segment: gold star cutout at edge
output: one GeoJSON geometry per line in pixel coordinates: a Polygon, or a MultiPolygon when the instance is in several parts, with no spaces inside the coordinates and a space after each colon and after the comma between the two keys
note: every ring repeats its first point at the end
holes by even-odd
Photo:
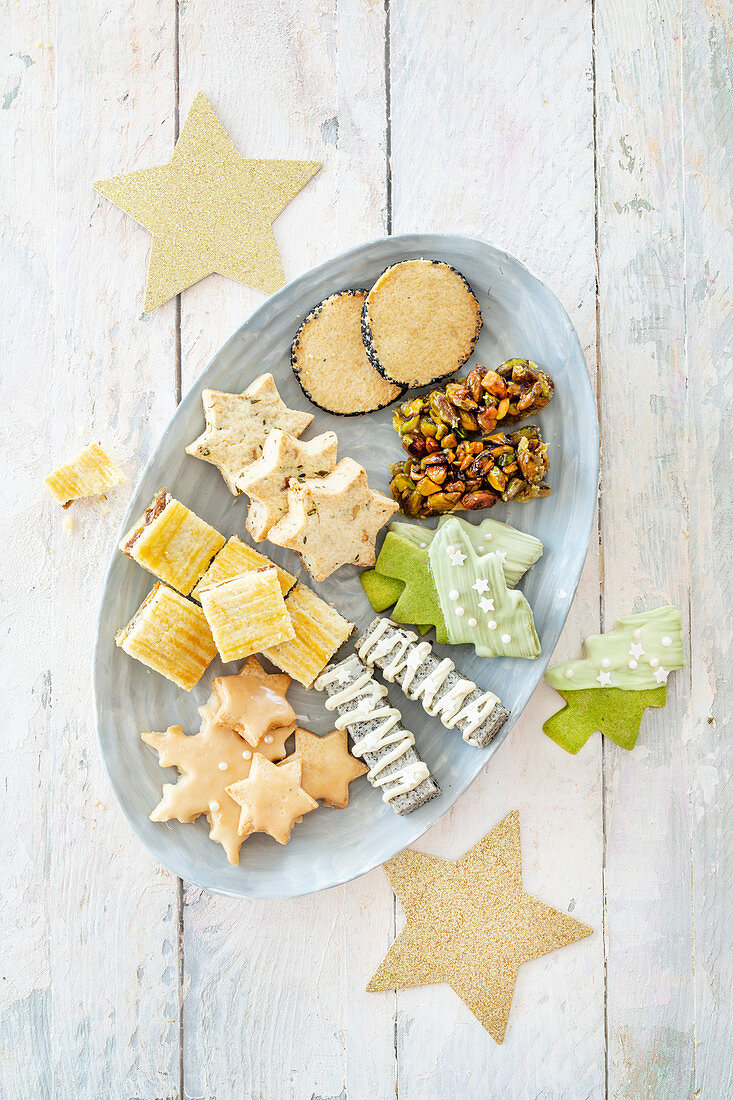
{"type": "Polygon", "coordinates": [[[366,988],[371,992],[444,982],[449,984],[498,1043],[503,1042],[519,966],[523,963],[590,935],[594,930],[526,893],[522,887],[519,812],[514,811],[455,863],[408,850],[383,866],[408,920],[366,988]]]}
{"type": "Polygon", "coordinates": [[[144,309],[148,312],[211,273],[218,273],[270,294],[284,285],[285,277],[272,230],[272,222],[321,167],[318,161],[245,159],[240,155],[204,94],[199,92],[194,101],[169,163],[96,182],[95,189],[153,233],[144,309]]]}

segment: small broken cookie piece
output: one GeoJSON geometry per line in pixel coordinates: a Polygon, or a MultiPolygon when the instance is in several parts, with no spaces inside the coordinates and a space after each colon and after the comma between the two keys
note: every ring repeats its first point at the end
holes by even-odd
{"type": "Polygon", "coordinates": [[[126,627],[119,630],[115,637],[116,645],[129,655],[188,691],[193,688],[216,655],[216,647],[209,626],[201,609],[176,591],[158,582],[150,592],[126,627]]]}
{"type": "Polygon", "coordinates": [[[233,535],[215,557],[209,568],[191,593],[192,598],[200,601],[200,596],[203,591],[224,580],[230,579],[245,572],[253,572],[270,566],[275,567],[283,596],[292,590],[296,583],[297,578],[233,535]]]}
{"type": "Polygon", "coordinates": [[[275,544],[297,551],[310,575],[317,581],[324,580],[343,564],[366,566],[375,564],[375,543],[378,532],[397,509],[397,505],[384,495],[369,488],[366,471],[351,458],[345,458],[324,478],[307,478],[291,483],[288,492],[288,512],[269,532],[269,540],[275,544]]]}
{"type": "Polygon", "coordinates": [[[404,387],[391,384],[370,364],[361,335],[361,314],[367,291],[359,289],[343,291],[330,296],[314,308],[304,321],[293,342],[291,350],[291,363],[295,376],[307,398],[315,405],[336,415],[354,416],[386,407],[404,393],[404,387]]]}
{"type": "Polygon", "coordinates": [[[159,579],[175,588],[184,595],[188,595],[207,569],[211,560],[224,545],[225,537],[175,498],[163,487],[153,498],[148,508],[119,543],[121,551],[159,579]]]}
{"type": "Polygon", "coordinates": [[[296,713],[284,697],[292,680],[286,674],[267,674],[256,657],[250,656],[236,675],[215,678],[212,685],[217,701],[216,720],[221,724],[235,730],[253,747],[257,747],[271,729],[295,726],[296,713]]]}
{"type": "Polygon", "coordinates": [[[74,458],[60,467],[44,478],[44,483],[51,494],[64,508],[74,500],[85,497],[102,495],[110,489],[123,484],[126,478],[114,461],[108,456],[99,443],[91,443],[74,458]]]}
{"type": "Polygon", "coordinates": [[[217,466],[230,492],[236,496],[239,492],[235,483],[246,467],[260,457],[266,438],[274,428],[279,428],[298,438],[313,420],[313,415],[288,408],[280,397],[272,375],[268,373],[258,376],[242,394],[235,394],[207,389],[201,392],[206,425],[205,432],[186,448],[186,453],[217,466]]]}
{"type": "Polygon", "coordinates": [[[265,832],[282,845],[288,843],[293,826],[307,813],[318,808],[318,804],[301,786],[302,766],[300,760],[289,758],[277,766],[259,754],[255,754],[249,777],[227,788],[227,794],[240,805],[239,835],[244,839],[256,832],[265,832]]]}
{"type": "Polygon", "coordinates": [[[312,797],[333,808],[345,808],[349,801],[349,783],[367,773],[369,767],[351,755],[348,749],[348,735],[346,730],[337,729],[324,736],[318,736],[300,727],[295,728],[295,758],[302,762],[301,786],[312,797]]]}
{"type": "Polygon", "coordinates": [[[295,634],[285,604],[275,568],[270,567],[254,572],[244,573],[206,589],[201,594],[201,603],[219,653],[225,662],[244,658],[269,646],[294,638],[295,634]]]}
{"type": "Polygon", "coordinates": [[[326,432],[309,441],[301,442],[295,436],[274,428],[265,442],[261,458],[251,464],[237,480],[237,488],[248,495],[251,501],[245,527],[255,541],[264,540],[272,526],[285,515],[288,509],[288,488],[291,480],[307,477],[323,477],[334,469],[337,459],[338,439],[334,432],[326,432]]]}
{"type": "Polygon", "coordinates": [[[295,634],[292,640],[262,650],[264,656],[275,665],[307,688],[311,687],[316,677],[354,630],[354,625],[302,583],[298,583],[286,599],[285,603],[295,634]]]}

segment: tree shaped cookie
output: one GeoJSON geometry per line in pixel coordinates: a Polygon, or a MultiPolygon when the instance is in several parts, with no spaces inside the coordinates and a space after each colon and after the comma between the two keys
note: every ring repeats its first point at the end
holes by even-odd
{"type": "Polygon", "coordinates": [[[378,532],[398,507],[391,499],[369,488],[366,471],[352,459],[347,458],[340,461],[333,471],[324,478],[307,478],[291,483],[288,492],[288,513],[270,529],[268,537],[274,544],[289,548],[299,553],[306,568],[315,580],[324,580],[343,564],[372,565],[375,561],[375,541],[378,532]]]}
{"type": "Polygon", "coordinates": [[[389,581],[401,585],[391,616],[394,622],[417,626],[424,632],[432,624],[436,630],[436,641],[440,644],[446,644],[449,640],[437,592],[430,569],[428,550],[414,541],[390,530],[385,538],[377,561],[375,573],[389,581]]]}
{"type": "Polygon", "coordinates": [[[503,552],[478,555],[459,521],[452,519],[444,523],[436,533],[429,549],[430,564],[450,643],[472,643],[477,654],[484,656],[510,656],[535,659],[541,651],[530,606],[521,592],[508,589],[502,563],[503,552]]]}
{"type": "Polygon", "coordinates": [[[285,697],[292,679],[284,674],[267,674],[256,657],[248,657],[237,675],[216,677],[212,685],[217,706],[215,720],[222,725],[234,730],[253,747],[258,747],[269,731],[282,727],[290,727],[291,733],[296,721],[295,712],[285,697]]]}
{"type": "Polygon", "coordinates": [[[324,477],[334,469],[337,459],[338,438],[334,432],[326,432],[307,442],[301,442],[295,436],[275,428],[265,441],[261,458],[251,464],[237,480],[237,488],[249,496],[251,501],[245,526],[256,542],[264,539],[273,525],[286,514],[288,507],[288,490],[290,479],[309,477],[324,477]]]}
{"type": "Polygon", "coordinates": [[[220,471],[229,490],[236,496],[239,491],[235,483],[246,467],[260,457],[266,438],[277,427],[294,436],[300,436],[314,418],[311,414],[289,409],[281,399],[272,375],[261,374],[242,394],[236,394],[206,389],[201,392],[206,425],[205,431],[185,449],[188,454],[215,465],[220,471]]]}
{"type": "Polygon", "coordinates": [[[565,700],[565,707],[549,718],[542,727],[545,733],[568,752],[577,753],[595,731],[599,730],[622,748],[632,749],[636,742],[643,713],[646,707],[662,708],[666,703],[666,684],[669,673],[685,666],[680,610],[668,605],[651,611],[628,615],[618,620],[612,632],[587,638],[584,643],[585,658],[556,665],[546,671],[545,679],[565,700]]]}
{"type": "Polygon", "coordinates": [[[227,792],[241,808],[239,824],[239,835],[244,839],[255,832],[265,832],[283,845],[288,843],[293,826],[307,813],[317,808],[319,804],[301,788],[302,766],[300,760],[291,759],[278,766],[268,761],[261,755],[255,753],[249,777],[227,787],[227,792]]]}
{"type": "MultiPolygon", "coordinates": [[[[447,523],[458,522],[479,556],[489,553],[499,553],[501,558],[508,588],[514,588],[523,575],[539,560],[543,552],[543,543],[534,536],[489,517],[477,524],[471,523],[456,515],[444,515],[439,520],[438,531],[447,523]]],[[[401,521],[392,521],[389,530],[415,542],[422,548],[427,548],[435,536],[436,532],[422,525],[418,526],[401,521]]]]}
{"type": "Polygon", "coordinates": [[[325,805],[335,808],[346,808],[349,800],[349,783],[369,771],[365,764],[351,755],[348,750],[348,735],[346,730],[336,730],[324,736],[318,736],[307,730],[296,726],[294,758],[302,762],[301,786],[312,798],[323,801],[325,805]]]}
{"type": "Polygon", "coordinates": [[[274,761],[285,757],[285,743],[293,727],[271,731],[271,740],[254,752],[237,733],[218,724],[214,716],[214,710],[210,703],[200,709],[203,724],[196,735],[185,735],[181,726],[170,726],[166,732],[143,732],[140,738],[158,752],[161,767],[176,766],[182,775],[176,783],[163,785],[161,800],[150,815],[150,820],[160,822],[175,819],[188,824],[204,813],[210,822],[210,838],[223,846],[230,863],[237,865],[242,841],[238,831],[239,808],[226,792],[226,786],[245,778],[250,774],[253,758],[260,754],[274,761]]]}

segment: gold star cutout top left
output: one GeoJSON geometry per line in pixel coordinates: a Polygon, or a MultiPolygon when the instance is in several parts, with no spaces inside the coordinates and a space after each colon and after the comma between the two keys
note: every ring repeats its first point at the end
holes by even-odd
{"type": "Polygon", "coordinates": [[[169,163],[96,182],[95,189],[129,214],[153,234],[144,309],[148,312],[211,273],[218,273],[270,294],[284,285],[285,278],[271,225],[290,201],[321,168],[320,161],[245,159],[240,155],[203,93],[196,96],[169,163]]]}

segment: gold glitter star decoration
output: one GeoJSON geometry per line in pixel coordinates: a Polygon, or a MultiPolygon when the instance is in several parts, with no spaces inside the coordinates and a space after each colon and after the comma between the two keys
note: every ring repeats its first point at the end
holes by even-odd
{"type": "Polygon", "coordinates": [[[406,924],[367,986],[368,992],[447,982],[499,1044],[504,1040],[518,969],[524,963],[592,934],[593,929],[524,892],[522,882],[519,812],[514,810],[455,863],[407,849],[383,866],[406,915],[406,924]]]}
{"type": "Polygon", "coordinates": [[[270,294],[284,285],[285,278],[272,229],[272,222],[321,167],[318,161],[245,159],[241,156],[203,93],[197,94],[169,163],[97,182],[94,187],[153,234],[144,309],[148,312],[211,273],[218,273],[270,294]]]}

